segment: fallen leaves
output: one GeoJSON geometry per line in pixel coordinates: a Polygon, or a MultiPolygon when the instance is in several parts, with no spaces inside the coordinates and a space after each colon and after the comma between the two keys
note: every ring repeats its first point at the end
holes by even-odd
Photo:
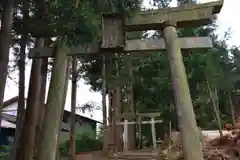
{"type": "MultiPolygon", "coordinates": [[[[233,132],[229,132],[229,134],[222,136],[224,137],[219,137],[212,140],[208,140],[204,141],[203,148],[204,160],[239,160],[240,158],[240,131],[239,129],[235,129],[231,131],[233,132]]],[[[167,160],[171,158],[171,160],[179,160],[183,159],[183,155],[181,150],[181,146],[172,144],[172,145],[165,149],[161,151],[161,154],[165,156],[163,157],[167,160]]],[[[207,139],[207,137],[204,138],[207,139]]]]}

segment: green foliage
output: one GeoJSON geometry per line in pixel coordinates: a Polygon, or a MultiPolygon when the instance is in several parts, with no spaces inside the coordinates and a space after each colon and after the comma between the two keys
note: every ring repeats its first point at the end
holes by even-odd
{"type": "Polygon", "coordinates": [[[92,126],[86,125],[85,126],[78,128],[77,129],[76,134],[77,132],[76,139],[81,139],[83,136],[88,135],[89,138],[91,139],[95,139],[95,135],[96,135],[95,131],[90,127],[92,126]]]}
{"type": "MultiPolygon", "coordinates": [[[[82,127],[81,130],[83,132],[77,131],[78,134],[76,136],[76,152],[78,153],[83,152],[87,152],[101,150],[102,148],[102,143],[101,141],[96,139],[93,130],[87,127],[88,128],[83,129],[82,127]]],[[[69,140],[60,145],[61,151],[61,153],[68,153],[69,147],[70,140],[69,142],[69,140]]]]}
{"type": "Polygon", "coordinates": [[[90,137],[87,136],[89,135],[82,135],[84,136],[80,139],[76,141],[76,150],[78,153],[81,152],[86,152],[97,151],[102,149],[102,142],[98,140],[95,139],[91,139],[90,137]]]}
{"type": "Polygon", "coordinates": [[[96,15],[94,14],[94,10],[89,3],[85,2],[75,6],[75,3],[72,3],[72,1],[60,0],[55,4],[49,5],[48,13],[40,19],[37,13],[30,19],[30,28],[34,28],[33,36],[37,36],[56,37],[64,37],[64,40],[70,45],[76,45],[82,43],[90,42],[93,40],[98,38],[99,29],[98,24],[96,21],[96,15]]]}
{"type": "MultiPolygon", "coordinates": [[[[102,142],[100,140],[92,139],[87,135],[83,135],[81,138],[76,140],[76,152],[79,153],[86,152],[97,151],[102,149],[102,142]]],[[[61,153],[68,153],[69,147],[69,141],[65,142],[65,143],[61,145],[61,153]]]]}
{"type": "Polygon", "coordinates": [[[9,158],[9,155],[11,151],[12,147],[12,141],[9,141],[11,142],[7,145],[4,145],[0,146],[0,151],[1,149],[0,156],[0,160],[5,160],[9,158]]]}
{"type": "MultiPolygon", "coordinates": [[[[0,160],[6,160],[9,156],[10,150],[6,152],[0,152],[0,160]]],[[[4,148],[8,147],[9,146],[4,146],[4,148]]],[[[1,148],[3,148],[3,146],[0,147],[1,148]]]]}
{"type": "Polygon", "coordinates": [[[90,2],[92,6],[95,10],[97,14],[106,13],[124,13],[125,16],[130,16],[136,13],[136,11],[138,11],[142,2],[142,0],[96,0],[89,1],[90,2]]]}

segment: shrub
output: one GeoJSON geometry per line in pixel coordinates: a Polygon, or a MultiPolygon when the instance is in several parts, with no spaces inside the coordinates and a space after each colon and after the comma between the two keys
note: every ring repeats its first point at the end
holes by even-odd
{"type": "MultiPolygon", "coordinates": [[[[94,132],[90,130],[86,130],[80,133],[76,136],[76,152],[78,153],[85,152],[89,152],[94,151],[101,150],[103,145],[101,140],[96,139],[94,138],[92,132],[94,132]]],[[[60,145],[60,150],[62,154],[67,154],[69,149],[69,145],[70,141],[68,140],[60,145]]]]}
{"type": "Polygon", "coordinates": [[[9,158],[9,154],[10,154],[12,148],[13,140],[11,139],[9,139],[9,144],[8,145],[4,145],[0,146],[0,160],[5,160],[9,158]]]}

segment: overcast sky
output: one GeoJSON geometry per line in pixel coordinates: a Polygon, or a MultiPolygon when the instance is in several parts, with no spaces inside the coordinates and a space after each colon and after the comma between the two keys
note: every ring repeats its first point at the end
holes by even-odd
{"type": "MultiPolygon", "coordinates": [[[[220,38],[223,38],[225,31],[227,31],[231,28],[231,39],[228,40],[228,45],[231,46],[240,46],[240,23],[239,19],[235,19],[234,17],[238,17],[239,14],[240,16],[240,10],[239,8],[240,4],[240,0],[225,0],[223,8],[220,14],[219,14],[217,22],[218,26],[216,33],[218,33],[220,38]]],[[[78,82],[77,96],[77,100],[79,104],[83,104],[90,101],[94,102],[97,104],[101,105],[101,97],[100,93],[92,92],[91,93],[90,88],[89,86],[85,85],[83,79],[78,82]]],[[[5,92],[4,100],[6,100],[18,95],[18,85],[17,87],[16,81],[13,80],[8,78],[6,87],[5,92]]],[[[102,114],[101,110],[99,110],[92,113],[79,113],[93,119],[97,120],[102,121],[102,114]]],[[[68,95],[67,97],[65,109],[70,111],[71,105],[70,101],[71,102],[70,98],[71,94],[71,83],[70,81],[68,88],[68,95]]],[[[26,68],[26,69],[25,78],[26,76],[26,85],[25,83],[26,90],[25,97],[27,97],[28,84],[30,72],[31,67],[29,62],[26,68]]],[[[144,6],[148,7],[152,7],[149,4],[149,0],[144,0],[144,6]]],[[[16,73],[12,73],[10,77],[17,79],[17,77],[16,73]]],[[[177,1],[173,0],[171,4],[171,6],[176,6],[176,2],[177,1]]],[[[209,1],[213,1],[211,0],[198,0],[202,3],[209,1]]],[[[14,58],[11,55],[10,59],[14,58]]],[[[49,86],[49,81],[48,84],[49,86]]]]}

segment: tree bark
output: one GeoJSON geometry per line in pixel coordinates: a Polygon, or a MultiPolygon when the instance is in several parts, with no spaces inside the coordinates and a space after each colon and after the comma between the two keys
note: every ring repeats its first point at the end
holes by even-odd
{"type": "Polygon", "coordinates": [[[60,158],[60,146],[59,141],[60,135],[59,135],[61,131],[61,126],[63,119],[63,117],[65,109],[66,96],[67,96],[68,85],[69,79],[70,67],[69,62],[70,64],[70,60],[69,58],[68,63],[66,70],[67,73],[66,73],[64,89],[63,98],[64,96],[63,100],[63,104],[61,110],[61,117],[60,115],[61,119],[59,125],[58,131],[59,129],[59,131],[56,148],[57,148],[56,153],[56,160],[59,160],[60,158]]]}
{"type": "Polygon", "coordinates": [[[40,140],[42,129],[42,124],[44,119],[45,111],[45,104],[46,88],[47,79],[48,63],[48,58],[44,58],[43,60],[42,58],[41,73],[40,77],[41,75],[40,82],[41,80],[40,97],[38,111],[38,116],[36,128],[35,145],[35,151],[37,152],[39,144],[41,139],[40,140]]]}
{"type": "MultiPolygon", "coordinates": [[[[37,152],[40,140],[41,134],[42,125],[44,117],[45,109],[45,105],[46,87],[47,78],[48,62],[48,58],[44,58],[40,60],[42,61],[41,68],[40,83],[41,87],[40,88],[39,99],[40,97],[39,104],[38,114],[37,121],[36,129],[35,144],[35,148],[34,148],[36,152],[35,153],[37,152]]],[[[48,8],[46,4],[48,0],[39,0],[37,1],[36,2],[36,6],[39,11],[37,15],[38,16],[40,20],[44,15],[47,16],[48,14],[48,8]]],[[[47,37],[45,40],[44,38],[44,46],[49,46],[47,37]]]]}
{"type": "Polygon", "coordinates": [[[236,125],[236,121],[235,112],[235,108],[232,102],[232,98],[230,92],[228,92],[228,96],[230,108],[231,110],[232,122],[234,126],[236,125]]]}
{"type": "Polygon", "coordinates": [[[77,84],[77,60],[75,56],[73,56],[72,59],[72,87],[71,104],[71,127],[70,136],[69,155],[69,160],[75,160],[76,158],[76,114],[75,116],[76,108],[76,102],[77,84]]]}
{"type": "MultiPolygon", "coordinates": [[[[28,95],[26,111],[25,116],[20,143],[20,149],[21,150],[17,151],[17,155],[16,159],[22,160],[26,160],[33,159],[34,153],[35,132],[37,121],[38,109],[39,103],[40,83],[40,76],[42,60],[33,60],[32,65],[31,74],[30,78],[28,95]]],[[[43,45],[43,39],[38,39],[36,43],[37,43],[37,47],[42,47],[43,45]]]]}
{"type": "Polygon", "coordinates": [[[37,157],[37,160],[55,160],[56,156],[57,145],[59,132],[59,126],[61,119],[61,114],[63,103],[63,99],[66,97],[63,97],[65,90],[65,80],[67,72],[66,73],[67,63],[67,57],[66,55],[67,51],[67,47],[63,44],[57,44],[56,48],[56,54],[53,66],[53,70],[51,79],[50,84],[48,96],[46,106],[45,118],[43,122],[42,135],[42,137],[37,157]]]}
{"type": "MultiPolygon", "coordinates": [[[[24,33],[22,33],[22,36],[20,42],[20,52],[19,69],[19,95],[17,113],[16,128],[14,141],[13,143],[13,147],[11,152],[10,159],[15,160],[17,151],[18,150],[20,149],[20,140],[22,133],[22,128],[24,120],[25,108],[25,62],[26,52],[25,54],[26,47],[28,40],[28,33],[25,29],[24,33]]],[[[28,3],[29,2],[25,1],[23,3],[23,18],[25,22],[27,21],[28,17],[28,3]]],[[[26,26],[26,23],[23,25],[26,26]]]]}
{"type": "Polygon", "coordinates": [[[116,70],[116,78],[115,82],[116,82],[115,86],[114,97],[114,116],[112,117],[113,119],[113,125],[115,146],[117,150],[117,151],[121,151],[121,141],[120,137],[122,136],[121,127],[118,125],[116,125],[116,122],[121,120],[119,119],[121,108],[121,90],[119,78],[120,78],[119,73],[119,64],[117,60],[118,58],[118,54],[114,55],[116,56],[115,64],[116,70]]]}
{"type": "MultiPolygon", "coordinates": [[[[109,88],[108,91],[109,95],[108,93],[109,104],[108,117],[108,122],[109,126],[108,130],[108,146],[109,146],[109,144],[111,144],[111,147],[112,147],[112,144],[116,143],[115,142],[114,136],[115,134],[113,122],[114,112],[114,102],[115,100],[114,91],[109,88]]],[[[108,148],[112,152],[114,148],[112,148],[111,148],[108,147],[108,148]]],[[[109,150],[107,151],[109,152],[109,150]]]]}
{"type": "Polygon", "coordinates": [[[9,52],[10,47],[11,43],[11,35],[13,19],[14,7],[14,0],[7,0],[2,2],[3,10],[1,17],[1,22],[0,41],[0,74],[1,72],[0,81],[0,112],[2,109],[3,101],[5,89],[7,75],[8,73],[9,52]]]}
{"type": "Polygon", "coordinates": [[[213,102],[213,107],[217,122],[218,128],[219,129],[220,137],[223,137],[222,126],[222,122],[220,114],[219,106],[218,93],[217,89],[215,87],[214,92],[214,98],[211,100],[215,102],[213,102]]]}
{"type": "MultiPolygon", "coordinates": [[[[133,71],[132,64],[132,55],[129,55],[128,64],[128,71],[129,75],[128,73],[130,79],[128,89],[128,99],[129,109],[130,113],[134,114],[136,113],[136,109],[134,104],[134,100],[133,85],[133,74],[132,69],[133,71]]],[[[129,126],[129,133],[128,137],[129,135],[128,141],[129,139],[128,145],[129,143],[129,149],[135,149],[136,141],[136,125],[134,124],[130,125],[129,126]]],[[[131,119],[134,121],[136,121],[136,118],[131,119]]]]}
{"type": "Polygon", "coordinates": [[[120,117],[121,101],[121,90],[120,86],[116,86],[115,91],[115,109],[114,124],[116,132],[115,135],[116,148],[118,152],[122,150],[122,145],[121,138],[120,138],[122,135],[121,127],[120,125],[116,125],[117,122],[120,121],[119,115],[120,117]]]}
{"type": "Polygon", "coordinates": [[[196,122],[192,101],[188,84],[187,79],[185,68],[178,40],[177,32],[175,27],[175,23],[169,22],[165,22],[166,27],[163,29],[163,33],[166,45],[166,48],[168,52],[168,57],[170,66],[171,76],[173,87],[175,104],[177,109],[178,116],[178,120],[180,131],[181,141],[183,145],[183,151],[185,160],[203,160],[203,155],[200,140],[199,133],[196,122]]]}
{"type": "Polygon", "coordinates": [[[116,138],[117,138],[116,134],[117,130],[116,123],[116,101],[117,103],[116,96],[116,87],[112,92],[112,103],[110,112],[111,114],[110,118],[111,120],[111,128],[112,142],[113,146],[112,151],[114,151],[115,152],[117,147],[116,144],[116,138]]]}
{"type": "Polygon", "coordinates": [[[103,150],[105,155],[107,155],[108,145],[107,127],[107,113],[106,96],[106,90],[107,86],[106,77],[107,76],[106,69],[106,57],[104,54],[102,57],[102,81],[103,79],[102,86],[102,102],[103,118],[103,150]]]}
{"type": "Polygon", "coordinates": [[[218,96],[217,90],[215,87],[213,92],[213,90],[212,90],[208,80],[206,76],[206,81],[209,94],[209,96],[212,102],[213,110],[215,115],[215,119],[216,119],[219,132],[221,138],[223,136],[222,127],[222,125],[220,115],[219,107],[218,96]]]}

